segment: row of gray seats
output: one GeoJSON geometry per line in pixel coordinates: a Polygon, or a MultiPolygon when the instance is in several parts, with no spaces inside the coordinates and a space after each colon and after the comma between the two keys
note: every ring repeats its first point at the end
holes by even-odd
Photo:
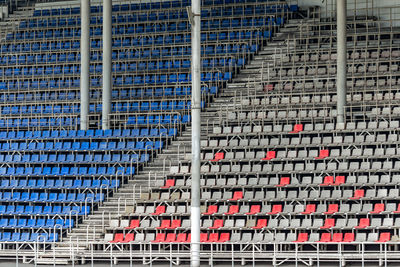
{"type": "MultiPolygon", "coordinates": [[[[386,121],[384,120],[375,120],[367,122],[363,121],[359,122],[349,122],[345,124],[325,123],[303,123],[304,127],[302,133],[307,132],[314,133],[328,132],[326,133],[345,132],[353,133],[356,131],[362,131],[366,130],[371,131],[382,130],[380,131],[396,130],[400,127],[399,120],[386,121]]],[[[265,135],[269,134],[274,135],[278,133],[284,133],[289,134],[294,128],[294,124],[260,124],[258,125],[254,123],[256,125],[217,126],[213,127],[213,135],[209,135],[209,137],[222,135],[224,136],[232,134],[235,136],[239,134],[255,134],[259,135],[261,134],[265,135]]],[[[264,112],[248,112],[244,113],[247,119],[252,121],[260,116],[269,116],[264,112]]],[[[232,119],[228,119],[226,123],[237,123],[232,119]]]]}
{"type": "MultiPolygon", "coordinates": [[[[312,50],[304,50],[304,52],[293,54],[285,54],[279,58],[283,63],[294,62],[316,62],[321,63],[332,60],[332,61],[336,61],[338,55],[334,52],[328,53],[317,53],[312,50]]],[[[400,58],[400,50],[388,49],[384,48],[382,49],[368,48],[369,51],[365,51],[365,49],[360,49],[354,48],[355,51],[350,51],[346,54],[348,59],[373,59],[371,60],[380,59],[386,60],[389,58],[400,58]]]]}
{"type": "MultiPolygon", "coordinates": [[[[201,186],[206,187],[223,187],[240,186],[243,188],[250,187],[254,188],[259,187],[268,187],[275,186],[280,184],[280,177],[269,177],[265,176],[261,177],[229,177],[224,177],[201,179],[201,186]]],[[[362,175],[356,176],[352,175],[345,177],[344,182],[339,185],[343,186],[364,186],[371,185],[369,186],[384,185],[395,185],[400,184],[400,174],[386,175],[362,175]]],[[[298,187],[319,186],[324,183],[324,176],[304,176],[298,178],[294,177],[290,177],[290,184],[285,187],[298,187]]],[[[191,187],[192,181],[190,178],[184,179],[184,177],[174,179],[174,187],[191,187]]],[[[155,187],[163,187],[165,183],[163,180],[158,180],[155,187]]]]}
{"type": "MultiPolygon", "coordinates": [[[[248,189],[243,193],[243,197],[236,200],[234,198],[236,192],[229,191],[222,188],[205,188],[201,195],[201,199],[204,201],[241,201],[245,202],[258,201],[275,201],[298,200],[300,201],[311,200],[347,200],[355,198],[357,199],[361,198],[366,200],[399,199],[400,197],[400,193],[398,188],[388,188],[371,189],[365,189],[365,195],[357,197],[357,190],[351,189],[322,189],[318,190],[312,189],[300,189],[300,190],[288,188],[287,190],[263,190],[265,189],[258,190],[248,189]]],[[[190,200],[190,190],[181,190],[183,191],[165,192],[153,192],[150,200],[140,200],[147,202],[161,201],[172,202],[186,202],[190,200]]]]}
{"type": "Polygon", "coordinates": [[[344,133],[341,135],[335,135],[331,136],[326,134],[322,137],[313,135],[313,137],[309,137],[307,133],[301,135],[291,136],[271,137],[261,138],[257,137],[253,138],[249,137],[245,139],[230,139],[229,141],[225,139],[217,139],[201,140],[202,154],[201,158],[205,160],[212,158],[209,154],[211,152],[203,152],[209,150],[217,150],[220,148],[228,151],[232,150],[251,149],[278,149],[279,147],[286,148],[314,148],[321,145],[325,147],[348,145],[354,144],[359,145],[379,145],[388,146],[399,141],[399,135],[394,133],[386,135],[378,132],[377,134],[362,135],[364,134],[357,135],[349,133],[349,134],[344,133]]]}
{"type": "MultiPolygon", "coordinates": [[[[274,94],[268,95],[263,94],[261,98],[255,98],[257,97],[242,99],[241,101],[241,105],[246,106],[252,106],[254,109],[254,106],[276,105],[283,104],[281,105],[292,104],[315,104],[319,105],[324,104],[331,104],[337,102],[337,97],[336,92],[313,92],[309,94],[305,93],[301,94],[293,94],[288,96],[287,94],[278,96],[274,94]]],[[[372,101],[395,100],[400,100],[400,93],[398,92],[375,93],[363,92],[353,92],[353,90],[351,94],[347,94],[346,98],[348,102],[365,102],[372,101]]],[[[386,80],[378,80],[377,84],[381,87],[386,85],[386,80]]]]}
{"type": "MultiPolygon", "coordinates": [[[[272,163],[269,161],[263,165],[261,161],[257,162],[242,162],[238,161],[234,164],[206,164],[201,166],[202,175],[233,175],[242,174],[253,175],[276,174],[288,174],[293,172],[300,173],[310,173],[333,172],[337,173],[344,172],[360,173],[385,171],[398,172],[400,168],[400,161],[395,161],[389,160],[383,161],[371,161],[374,159],[365,159],[364,161],[360,162],[357,157],[346,157],[346,161],[336,162],[338,161],[324,162],[299,162],[293,163],[276,160],[272,163]],[[356,161],[349,161],[349,159],[358,160],[356,161]]],[[[185,176],[190,175],[190,166],[186,165],[179,166],[174,166],[170,167],[170,176],[185,176]]]]}
{"type": "MultiPolygon", "coordinates": [[[[377,203],[370,203],[367,199],[361,203],[356,201],[345,203],[337,203],[337,210],[330,212],[330,205],[335,203],[334,201],[327,205],[322,199],[316,204],[313,199],[312,201],[315,205],[315,212],[306,213],[308,203],[302,204],[291,204],[291,200],[285,200],[276,204],[266,204],[262,205],[258,204],[253,205],[260,205],[260,211],[253,214],[249,214],[253,206],[243,201],[239,206],[237,213],[229,214],[231,216],[249,216],[254,215],[258,216],[263,215],[269,215],[273,217],[277,214],[292,216],[299,216],[303,217],[312,215],[313,219],[316,216],[336,215],[349,217],[354,216],[364,216],[375,217],[374,210],[374,206],[377,203]],[[281,211],[277,212],[273,212],[273,205],[282,205],[281,211]]],[[[134,207],[132,206],[126,208],[126,216],[131,217],[144,217],[151,215],[156,212],[157,207],[152,203],[141,203],[134,207]]],[[[208,215],[215,216],[223,216],[229,211],[230,207],[228,202],[221,201],[216,204],[202,205],[201,208],[201,212],[204,216],[208,215]],[[210,205],[216,205],[218,206],[216,211],[210,214],[204,214],[208,212],[210,205]]],[[[186,205],[179,204],[166,206],[165,211],[161,214],[168,216],[190,216],[190,202],[186,205]]],[[[383,211],[376,213],[376,216],[395,214],[393,213],[400,214],[398,203],[389,202],[384,205],[385,207],[383,211]]]]}

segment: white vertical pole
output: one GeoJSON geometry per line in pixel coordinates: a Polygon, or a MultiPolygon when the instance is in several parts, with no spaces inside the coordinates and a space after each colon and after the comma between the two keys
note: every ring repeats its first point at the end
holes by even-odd
{"type": "Polygon", "coordinates": [[[90,0],[81,0],[81,42],[80,47],[81,61],[80,94],[80,104],[81,102],[80,111],[80,130],[87,130],[89,126],[89,119],[90,91],[90,0]]]}
{"type": "Polygon", "coordinates": [[[102,129],[105,130],[110,128],[109,117],[110,112],[111,114],[111,102],[112,80],[112,0],[103,0],[103,61],[102,59],[103,68],[102,79],[103,77],[102,100],[102,129]]]}
{"type": "Polygon", "coordinates": [[[192,31],[192,58],[191,62],[192,84],[192,98],[191,102],[192,108],[192,156],[191,173],[192,177],[191,198],[191,266],[196,267],[200,266],[200,146],[201,124],[201,79],[201,64],[200,66],[201,58],[200,36],[201,26],[201,5],[200,0],[192,0],[191,5],[191,9],[192,23],[191,27],[192,31]]]}
{"type": "Polygon", "coordinates": [[[347,92],[347,35],[346,31],[347,9],[347,0],[337,0],[337,123],[345,123],[346,96],[347,92]]]}

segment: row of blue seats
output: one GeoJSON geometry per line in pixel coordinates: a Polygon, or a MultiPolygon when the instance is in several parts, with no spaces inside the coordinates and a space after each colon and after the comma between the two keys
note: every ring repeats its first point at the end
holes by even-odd
{"type": "Polygon", "coordinates": [[[62,193],[30,192],[32,193],[26,192],[15,192],[4,191],[0,193],[0,202],[53,202],[53,203],[57,202],[68,203],[77,202],[81,203],[85,202],[87,203],[96,202],[100,202],[104,201],[104,193],[62,193]]]}
{"type": "Polygon", "coordinates": [[[155,124],[164,124],[177,123],[181,122],[183,123],[187,123],[191,121],[191,116],[189,115],[182,115],[184,116],[178,115],[173,115],[175,116],[167,115],[155,115],[157,116],[151,115],[147,115],[149,116],[132,116],[128,117],[128,119],[126,123],[129,125],[141,125],[146,124],[144,125],[155,124]]]}
{"type": "Polygon", "coordinates": [[[120,185],[120,181],[115,179],[111,180],[103,179],[100,180],[96,179],[87,179],[83,180],[77,179],[76,180],[68,179],[62,180],[64,179],[22,179],[18,180],[12,179],[10,180],[1,180],[1,189],[97,189],[101,188],[105,189],[110,188],[118,188],[120,185]]]}
{"type": "MultiPolygon", "coordinates": [[[[155,59],[161,57],[168,57],[191,56],[191,47],[187,46],[178,47],[174,47],[169,47],[150,49],[121,50],[112,52],[112,59],[115,60],[139,59],[150,58],[155,59]]],[[[206,55],[210,56],[215,55],[234,54],[240,52],[255,52],[259,49],[257,44],[239,44],[222,44],[202,46],[201,49],[202,56],[206,55]]],[[[57,55],[45,54],[39,54],[37,55],[19,55],[21,56],[12,55],[0,57],[0,64],[4,65],[29,64],[47,63],[51,60],[58,60],[57,55]]],[[[33,43],[31,47],[38,46],[37,50],[31,50],[34,51],[48,51],[48,47],[54,47],[52,50],[61,50],[62,42],[46,42],[44,43],[33,43]],[[47,49],[41,49],[43,45],[47,49]]],[[[102,51],[95,51],[91,53],[91,61],[100,61],[102,58],[102,51]]],[[[3,48],[8,50],[12,50],[14,45],[4,45],[3,48]]],[[[75,56],[75,60],[80,61],[80,54],[78,51],[75,56]]],[[[22,68],[22,73],[28,75],[30,70],[22,68]]],[[[92,44],[98,45],[98,42],[92,40],[92,44]]],[[[18,51],[9,53],[19,53],[18,51]]],[[[62,56],[61,60],[64,60],[64,56],[62,56]]],[[[52,68],[56,71],[55,67],[52,68]]],[[[134,69],[134,67],[129,67],[134,69]]]]}
{"type": "Polygon", "coordinates": [[[108,175],[106,176],[119,175],[131,175],[135,173],[135,167],[106,167],[102,166],[98,167],[51,167],[45,166],[47,167],[0,167],[0,176],[63,176],[90,176],[92,177],[97,176],[101,176],[108,175]]]}
{"type": "MultiPolygon", "coordinates": [[[[238,7],[234,8],[233,12],[229,8],[227,12],[233,13],[234,16],[243,16],[239,18],[227,18],[220,9],[215,9],[211,10],[212,16],[212,20],[205,20],[201,21],[201,29],[205,31],[225,27],[263,27],[270,21],[264,16],[260,17],[261,13],[263,15],[270,13],[276,14],[276,11],[268,10],[269,6],[260,6],[255,9],[252,6],[245,9],[238,7]],[[245,16],[253,16],[247,19],[245,16]],[[218,17],[222,15],[219,19],[218,17]]],[[[142,15],[142,20],[137,21],[138,16],[133,14],[125,15],[113,16],[113,23],[123,24],[113,28],[112,29],[113,34],[126,34],[141,33],[145,32],[149,33],[156,32],[174,31],[178,30],[181,31],[190,29],[190,25],[187,21],[175,22],[162,22],[165,18],[165,14],[160,12],[156,24],[145,24],[148,19],[147,13],[142,15]],[[138,21],[139,22],[144,24],[136,24],[138,21]],[[136,23],[130,27],[131,23],[136,23]]],[[[70,19],[61,18],[57,19],[53,18],[49,20],[45,19],[39,20],[22,21],[19,26],[19,30],[30,28],[57,28],[69,26],[74,27],[80,26],[81,23],[80,18],[68,18],[70,19]]],[[[96,17],[92,16],[90,23],[93,25],[102,24],[102,16],[96,17]]],[[[100,35],[101,28],[92,27],[90,31],[91,35],[100,35]]],[[[187,19],[187,14],[184,12],[179,12],[179,14],[171,14],[177,16],[183,16],[179,19],[187,19]]],[[[210,10],[202,10],[202,17],[205,18],[210,14],[210,10]]],[[[158,14],[150,13],[148,16],[157,17],[158,14]]],[[[272,21],[274,17],[270,17],[272,21]]]]}
{"type": "MultiPolygon", "coordinates": [[[[209,31],[224,28],[229,28],[232,30],[238,28],[246,28],[247,31],[254,27],[264,27],[270,25],[281,25],[283,22],[281,17],[276,18],[272,17],[255,17],[247,19],[232,19],[214,20],[202,21],[202,31],[209,31]]],[[[190,25],[188,22],[170,23],[164,22],[166,23],[160,23],[149,25],[144,24],[142,25],[138,24],[131,26],[128,24],[112,28],[112,35],[127,35],[149,33],[160,33],[190,31],[190,25]]],[[[73,27],[69,28],[62,28],[57,30],[23,31],[8,34],[7,36],[8,40],[32,39],[36,39],[60,37],[70,38],[71,37],[79,37],[81,33],[80,29],[73,27]]],[[[91,28],[90,33],[91,36],[102,36],[102,30],[101,26],[96,28],[91,28]]],[[[258,8],[254,12],[251,8],[249,15],[257,15],[264,14],[263,10],[258,8]]],[[[78,43],[74,42],[71,48],[77,48],[78,43]]]]}
{"type": "MultiPolygon", "coordinates": [[[[140,11],[147,10],[153,10],[149,14],[154,13],[154,10],[160,9],[162,10],[172,8],[183,8],[190,5],[190,1],[185,0],[181,1],[173,1],[141,3],[113,5],[112,11],[115,12],[140,11]]],[[[45,9],[39,10],[35,10],[33,14],[34,17],[41,16],[48,16],[71,15],[80,15],[80,7],[73,7],[71,8],[45,9]]],[[[211,6],[233,4],[257,3],[260,4],[267,2],[271,2],[271,0],[208,0],[203,1],[203,6],[211,6]]],[[[288,9],[288,8],[292,11],[297,11],[297,5],[291,5],[290,7],[287,5],[271,5],[271,9],[288,9]]],[[[102,12],[102,6],[91,6],[91,13],[98,13],[102,12]]],[[[145,17],[138,17],[138,20],[141,21],[145,17]]],[[[151,16],[151,20],[157,20],[157,18],[152,18],[151,16]]]]}
{"type": "Polygon", "coordinates": [[[29,119],[30,118],[22,119],[17,118],[15,119],[0,119],[0,128],[10,128],[33,127],[56,127],[60,126],[65,127],[75,126],[79,124],[79,120],[75,118],[71,118],[65,117],[67,118],[49,118],[33,119],[35,118],[29,119]]]}
{"type": "MultiPolygon", "coordinates": [[[[120,163],[141,163],[146,162],[150,159],[148,154],[143,154],[139,156],[138,154],[100,154],[74,154],[70,153],[70,154],[32,154],[23,154],[25,155],[17,154],[12,155],[6,154],[0,154],[0,164],[7,163],[19,164],[24,163],[34,164],[41,163],[72,164],[97,164],[101,163],[105,164],[120,163]]],[[[70,167],[62,167],[67,169],[70,167]]],[[[67,171],[63,170],[62,172],[64,173],[67,171]]]]}
{"type": "MultiPolygon", "coordinates": [[[[187,83],[191,82],[191,74],[185,73],[176,74],[147,75],[125,76],[118,76],[113,79],[113,86],[128,86],[150,84],[181,83],[187,83]]],[[[11,80],[0,82],[0,90],[30,89],[59,88],[80,88],[80,78],[61,79],[47,80],[29,80],[28,78],[25,80],[20,79],[16,82],[11,80]]],[[[232,72],[209,72],[205,73],[201,73],[201,82],[210,82],[227,81],[232,78],[232,72]]],[[[91,78],[90,82],[91,86],[98,87],[102,85],[102,78],[91,78]]]]}
{"type": "MultiPolygon", "coordinates": [[[[152,10],[151,14],[154,13],[154,10],[161,9],[162,10],[170,8],[182,8],[190,6],[190,2],[186,0],[182,1],[174,1],[156,2],[115,5],[113,5],[113,12],[141,11],[146,10],[152,10]]],[[[71,8],[53,9],[49,9],[35,10],[33,14],[34,17],[42,16],[67,15],[80,15],[80,7],[73,7],[71,8]]],[[[202,5],[205,7],[212,6],[223,5],[232,4],[239,4],[254,3],[259,5],[266,2],[274,2],[270,0],[205,0],[202,5]]],[[[297,5],[281,5],[271,5],[271,9],[279,10],[284,9],[284,10],[297,11],[297,5]]],[[[99,13],[103,10],[102,6],[90,6],[91,13],[99,13]]],[[[150,17],[150,20],[157,20],[157,18],[150,17]]],[[[138,20],[145,19],[139,15],[138,20]]],[[[204,9],[209,10],[209,7],[204,9]]],[[[171,19],[170,17],[167,18],[171,19]]]]}
{"type": "Polygon", "coordinates": [[[40,216],[50,216],[55,215],[66,216],[73,215],[71,216],[82,215],[86,215],[90,213],[90,206],[71,206],[67,205],[65,206],[61,206],[55,205],[57,206],[27,205],[0,205],[0,215],[17,215],[40,216]]]}
{"type": "MultiPolygon", "coordinates": [[[[104,151],[128,150],[129,151],[136,150],[140,150],[159,149],[163,148],[163,141],[131,141],[127,142],[123,141],[115,142],[116,141],[88,142],[89,141],[77,142],[64,141],[58,142],[49,141],[47,142],[22,142],[2,143],[0,151],[38,151],[74,151],[92,151],[96,152],[97,150],[104,151]]],[[[14,157],[18,157],[17,155],[14,157]]]]}
{"type": "MultiPolygon", "coordinates": [[[[15,68],[0,68],[0,76],[32,76],[55,75],[80,75],[80,65],[64,65],[62,66],[33,67],[15,68]]],[[[191,64],[190,60],[176,60],[172,61],[154,61],[135,63],[115,63],[112,67],[112,72],[142,71],[163,70],[171,69],[190,68],[191,64]]],[[[202,69],[207,68],[231,66],[235,66],[242,67],[245,63],[245,59],[241,58],[237,59],[233,58],[219,58],[214,59],[202,59],[202,69]]],[[[98,64],[96,65],[90,65],[90,73],[102,73],[103,64],[98,64]]]]}
{"type": "Polygon", "coordinates": [[[164,136],[168,135],[171,136],[175,136],[177,133],[177,128],[171,128],[169,129],[165,128],[144,128],[140,129],[115,129],[103,130],[99,129],[95,130],[91,129],[89,130],[61,130],[17,131],[0,132],[0,140],[13,140],[18,139],[22,140],[29,139],[73,139],[88,138],[92,139],[105,138],[122,138],[153,137],[164,136]]]}
{"type": "MultiPolygon", "coordinates": [[[[190,25],[188,22],[170,23],[166,22],[164,23],[158,23],[154,25],[138,24],[131,26],[128,24],[112,28],[112,35],[117,35],[151,33],[160,33],[173,32],[186,31],[190,30],[190,25]]],[[[202,21],[202,31],[219,29],[220,28],[247,28],[247,30],[252,27],[264,27],[270,24],[277,25],[281,25],[280,16],[278,21],[272,17],[257,17],[259,18],[243,19],[230,19],[218,20],[202,21]]],[[[60,37],[79,37],[81,33],[79,29],[73,29],[76,27],[74,26],[70,28],[64,28],[56,30],[22,31],[7,34],[8,40],[17,39],[34,39],[60,37]]],[[[90,36],[102,36],[102,30],[101,26],[96,28],[90,28],[90,36]]],[[[257,9],[257,15],[261,13],[261,9],[257,9]]],[[[250,10],[250,15],[256,12],[251,9],[250,10]]]]}
{"type": "Polygon", "coordinates": [[[58,233],[51,233],[49,234],[44,232],[42,233],[18,232],[0,232],[0,242],[13,242],[17,243],[34,242],[44,243],[51,242],[55,242],[59,241],[58,233]]]}
{"type": "Polygon", "coordinates": [[[23,218],[17,219],[13,218],[9,219],[5,218],[1,218],[3,219],[0,219],[0,228],[26,229],[27,228],[29,229],[48,228],[52,229],[57,228],[70,228],[74,227],[74,220],[72,219],[65,219],[67,220],[61,219],[45,219],[41,218],[37,219],[27,219],[23,218]]]}
{"type": "MultiPolygon", "coordinates": [[[[191,42],[191,34],[184,34],[178,33],[176,34],[162,34],[153,36],[148,34],[143,36],[129,37],[123,35],[114,37],[112,43],[112,47],[115,48],[137,46],[164,45],[173,44],[182,44],[191,42]]],[[[205,42],[206,41],[229,41],[257,38],[269,38],[271,35],[270,31],[258,29],[237,30],[226,31],[224,28],[225,31],[217,33],[201,33],[201,41],[205,42]]],[[[76,34],[73,29],[69,31],[65,30],[66,31],[60,31],[34,32],[14,33],[8,34],[9,40],[21,41],[32,40],[58,38],[79,38],[81,34],[77,31],[76,34]]],[[[96,49],[101,48],[102,41],[91,42],[91,48],[96,49]]],[[[73,42],[71,47],[60,47],[60,49],[72,49],[70,48],[79,49],[75,47],[73,42]]],[[[273,25],[279,25],[283,24],[283,19],[281,18],[273,25]]],[[[125,34],[135,35],[135,33],[127,33],[125,34]]]]}
{"type": "MultiPolygon", "coordinates": [[[[176,87],[174,88],[166,87],[164,88],[133,89],[120,89],[112,91],[112,99],[126,99],[150,97],[164,97],[172,96],[176,97],[185,96],[191,96],[191,87],[176,87]]],[[[0,102],[18,102],[41,101],[46,101],[53,100],[51,101],[62,100],[79,100],[80,96],[79,92],[70,90],[66,91],[44,92],[39,91],[34,93],[8,93],[0,94],[0,102]]],[[[215,86],[205,87],[204,85],[201,89],[203,94],[215,94],[218,92],[218,88],[215,86]]],[[[91,90],[90,95],[90,99],[100,99],[101,95],[99,90],[91,90]]]]}
{"type": "MultiPolygon", "coordinates": [[[[163,101],[161,102],[133,102],[131,103],[127,102],[113,103],[111,110],[113,112],[131,112],[162,111],[167,111],[186,110],[191,108],[191,101],[163,101]]],[[[35,106],[8,106],[0,107],[1,114],[4,115],[29,114],[49,114],[72,113],[80,113],[80,105],[75,104],[73,105],[35,106]]],[[[88,110],[92,113],[97,112],[102,112],[102,104],[90,104],[90,109],[88,110]]],[[[202,102],[202,106],[204,107],[204,102],[202,102]]]]}

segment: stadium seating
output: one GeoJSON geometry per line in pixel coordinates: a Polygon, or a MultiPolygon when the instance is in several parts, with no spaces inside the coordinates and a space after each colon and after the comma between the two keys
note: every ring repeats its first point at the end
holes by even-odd
{"type": "MultiPolygon", "coordinates": [[[[110,197],[177,137],[190,121],[191,100],[190,27],[186,12],[189,1],[168,1],[162,2],[131,4],[115,4],[113,8],[112,99],[111,130],[97,130],[101,125],[99,118],[101,111],[102,58],[101,45],[102,25],[101,7],[91,6],[90,124],[90,130],[84,131],[79,130],[80,98],[80,7],[46,9],[41,8],[34,11],[33,16],[19,21],[19,26],[7,35],[0,45],[0,205],[0,237],[2,242],[51,242],[60,240],[94,210],[110,197]]],[[[201,107],[205,108],[220,91],[274,33],[298,7],[270,1],[260,1],[256,5],[250,1],[237,2],[224,0],[204,2],[202,14],[202,98],[201,107]]],[[[165,235],[146,236],[143,240],[162,242],[189,242],[190,236],[169,233],[165,235]]],[[[157,226],[160,231],[181,229],[188,226],[186,220],[170,219],[157,226]]],[[[128,233],[123,235],[118,234],[111,241],[116,244],[141,241],[141,234],[128,233]]],[[[207,242],[228,242],[231,233],[225,232],[203,236],[207,242]]],[[[170,211],[165,206],[159,206],[150,212],[156,216],[170,211]]],[[[232,202],[240,201],[244,197],[238,189],[230,198],[232,202]]],[[[175,179],[170,179],[163,185],[165,189],[176,187],[175,179]]],[[[236,204],[225,213],[232,214],[240,212],[236,204]]],[[[127,227],[135,229],[143,225],[133,221],[127,227]]],[[[224,161],[224,157],[216,156],[215,162],[224,161]]]]}
{"type": "MultiPolygon", "coordinates": [[[[363,42],[367,33],[355,31],[355,26],[365,28],[370,26],[368,19],[358,18],[349,23],[351,46],[348,55],[348,84],[346,123],[336,123],[336,47],[323,43],[335,34],[335,22],[306,21],[296,20],[285,29],[285,34],[273,38],[227,85],[206,112],[202,126],[206,127],[201,144],[201,236],[202,248],[225,252],[255,244],[252,249],[288,253],[296,248],[296,252],[331,252],[339,248],[360,254],[359,243],[374,251],[384,248],[375,244],[382,243],[395,250],[391,242],[398,242],[399,214],[399,190],[398,131],[400,110],[395,107],[400,97],[398,90],[399,80],[397,61],[400,57],[399,49],[388,39],[363,42]],[[291,49],[282,46],[283,41],[296,44],[291,49]],[[216,246],[220,242],[225,242],[227,246],[216,246]],[[209,119],[217,114],[221,117],[209,119]],[[284,245],[275,247],[271,243],[284,245]]],[[[171,242],[181,243],[190,229],[191,155],[187,153],[171,165],[165,177],[139,198],[115,224],[119,226],[107,228],[105,237],[112,237],[122,233],[143,233],[139,242],[156,241],[160,252],[167,251],[171,242]],[[180,227],[170,228],[173,220],[179,220],[180,227]],[[134,228],[120,226],[132,223],[134,228]]],[[[113,239],[105,238],[105,243],[113,239]]]]}

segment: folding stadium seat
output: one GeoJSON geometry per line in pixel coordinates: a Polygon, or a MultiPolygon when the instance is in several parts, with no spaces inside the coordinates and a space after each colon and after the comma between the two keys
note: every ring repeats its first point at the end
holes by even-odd
{"type": "Polygon", "coordinates": [[[156,210],[153,214],[152,212],[152,215],[160,215],[164,213],[165,213],[166,207],[164,206],[158,206],[157,205],[156,210]]]}
{"type": "Polygon", "coordinates": [[[316,212],[316,204],[307,204],[306,209],[305,207],[305,211],[301,212],[301,214],[308,215],[316,212]]]}
{"type": "Polygon", "coordinates": [[[277,185],[275,186],[279,187],[283,187],[286,186],[290,184],[290,177],[281,177],[280,179],[280,183],[277,185]]]}
{"type": "Polygon", "coordinates": [[[216,162],[224,159],[224,155],[225,156],[223,152],[220,152],[216,153],[213,159],[209,161],[216,162]]]}
{"type": "Polygon", "coordinates": [[[266,154],[266,156],[260,160],[268,160],[275,159],[276,157],[276,151],[268,151],[266,154]]]}
{"type": "Polygon", "coordinates": [[[239,206],[237,205],[231,205],[230,207],[229,205],[229,210],[223,214],[227,215],[233,215],[239,213],[239,206]]]}
{"type": "Polygon", "coordinates": [[[229,200],[233,201],[243,199],[243,192],[241,191],[236,191],[233,193],[233,197],[230,199],[229,200]]]}
{"type": "Polygon", "coordinates": [[[222,227],[224,227],[224,220],[220,219],[216,219],[215,221],[214,219],[213,225],[207,228],[212,229],[218,229],[222,227]]]}
{"type": "Polygon", "coordinates": [[[282,205],[276,204],[277,205],[273,205],[272,208],[271,212],[268,212],[269,215],[274,215],[278,214],[282,212],[282,205]]]}
{"type": "Polygon", "coordinates": [[[385,211],[385,204],[383,203],[376,203],[374,207],[374,210],[368,213],[373,214],[377,214],[381,213],[385,211]]]}
{"type": "Polygon", "coordinates": [[[309,238],[308,233],[299,233],[297,239],[294,241],[292,242],[300,243],[307,242],[309,238]]]}
{"type": "Polygon", "coordinates": [[[292,133],[298,133],[303,131],[303,124],[295,124],[293,128],[293,131],[289,132],[292,133]]]}
{"type": "Polygon", "coordinates": [[[354,192],[354,196],[349,198],[349,199],[356,200],[360,199],[364,197],[365,193],[364,189],[359,189],[355,191],[354,192]]]}
{"type": "Polygon", "coordinates": [[[337,212],[338,212],[339,207],[338,204],[329,204],[328,209],[325,213],[324,211],[324,214],[333,214],[337,212]]]}
{"type": "Polygon", "coordinates": [[[381,232],[379,236],[379,239],[375,241],[378,242],[389,242],[391,238],[391,236],[390,232],[381,232]]]}
{"type": "Polygon", "coordinates": [[[315,157],[315,159],[323,159],[327,157],[329,157],[329,150],[325,149],[321,150],[320,149],[319,156],[315,157]]]}
{"type": "Polygon", "coordinates": [[[218,212],[218,206],[216,205],[210,205],[209,207],[208,205],[207,212],[204,212],[203,215],[212,215],[218,212]]]}
{"type": "Polygon", "coordinates": [[[359,225],[354,228],[357,229],[363,229],[370,226],[370,222],[369,218],[360,218],[359,225]]]}

